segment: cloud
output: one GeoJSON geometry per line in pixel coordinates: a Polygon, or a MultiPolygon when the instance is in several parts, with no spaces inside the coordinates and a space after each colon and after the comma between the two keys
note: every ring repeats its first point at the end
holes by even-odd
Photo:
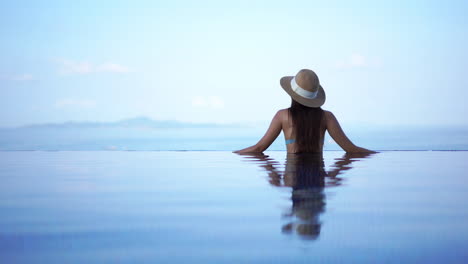
{"type": "Polygon", "coordinates": [[[380,67],[382,63],[381,63],[380,59],[376,58],[371,58],[358,53],[353,53],[348,57],[335,63],[335,67],[339,69],[361,68],[380,67]]]}
{"type": "Polygon", "coordinates": [[[17,81],[27,81],[34,80],[33,76],[30,74],[23,73],[25,74],[20,74],[4,75],[0,75],[0,80],[17,81]]]}
{"type": "Polygon", "coordinates": [[[217,96],[194,96],[192,99],[192,105],[193,107],[202,108],[206,108],[219,109],[224,107],[224,101],[221,97],[217,96]]]}
{"type": "Polygon", "coordinates": [[[60,73],[67,74],[84,74],[91,73],[92,71],[92,66],[90,63],[86,62],[77,62],[66,60],[58,60],[57,62],[62,66],[59,70],[60,73]]]}
{"type": "Polygon", "coordinates": [[[94,64],[90,62],[86,61],[75,61],[64,59],[58,59],[54,60],[60,65],[59,73],[64,74],[86,74],[102,72],[117,73],[121,74],[124,73],[128,73],[131,71],[128,67],[115,63],[110,62],[99,64],[94,64]]]}
{"type": "Polygon", "coordinates": [[[80,109],[87,108],[92,108],[96,106],[96,102],[94,100],[84,99],[83,99],[63,98],[65,99],[60,99],[55,102],[55,107],[60,109],[67,108],[82,108],[80,109]]]}
{"type": "Polygon", "coordinates": [[[112,63],[106,63],[96,67],[96,71],[107,72],[122,73],[126,73],[130,72],[129,68],[126,67],[118,64],[112,63]]]}
{"type": "Polygon", "coordinates": [[[206,105],[206,102],[204,97],[200,96],[196,96],[192,98],[192,106],[197,107],[202,107],[206,105]]]}

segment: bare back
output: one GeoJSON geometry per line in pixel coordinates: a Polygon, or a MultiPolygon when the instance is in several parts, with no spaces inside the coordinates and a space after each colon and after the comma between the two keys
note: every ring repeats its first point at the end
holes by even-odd
{"type": "MultiPolygon", "coordinates": [[[[289,114],[289,109],[284,109],[279,111],[281,118],[281,126],[285,141],[291,139],[295,139],[295,135],[293,123],[291,118],[289,114]]],[[[319,143],[320,147],[320,151],[324,150],[323,149],[323,146],[326,128],[326,119],[325,121],[326,115],[324,110],[324,116],[323,114],[319,143]]],[[[296,142],[288,144],[286,144],[287,152],[290,153],[295,153],[298,151],[298,147],[296,142]]]]}
{"type": "MultiPolygon", "coordinates": [[[[289,109],[283,109],[278,111],[272,120],[268,129],[263,137],[254,145],[234,152],[237,153],[255,153],[262,152],[269,147],[282,131],[285,137],[285,140],[291,139],[295,139],[294,127],[288,113],[289,113],[289,109]]],[[[367,149],[359,147],[353,144],[345,134],[336,118],[332,112],[324,110],[323,115],[319,143],[320,141],[320,149],[323,150],[323,145],[326,130],[329,134],[340,147],[347,152],[373,152],[367,149]]],[[[296,143],[286,144],[288,153],[296,153],[298,152],[296,143]]]]}

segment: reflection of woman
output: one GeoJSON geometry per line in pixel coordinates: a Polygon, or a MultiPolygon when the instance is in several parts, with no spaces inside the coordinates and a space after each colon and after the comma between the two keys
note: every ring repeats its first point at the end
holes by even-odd
{"type": "Polygon", "coordinates": [[[370,155],[370,153],[347,153],[342,158],[337,160],[330,171],[326,171],[321,153],[287,154],[285,169],[283,173],[278,168],[280,164],[267,156],[263,154],[251,154],[245,156],[250,160],[261,161],[260,165],[268,172],[270,184],[280,187],[289,187],[293,190],[291,196],[292,204],[291,211],[284,215],[288,218],[288,222],[282,227],[282,231],[286,233],[296,233],[302,238],[316,240],[320,234],[322,224],[319,217],[325,210],[326,198],[324,191],[325,187],[337,186],[341,184],[341,178],[337,176],[345,170],[352,168],[350,164],[360,158],[364,158],[370,155]]]}
{"type": "Polygon", "coordinates": [[[324,191],[326,173],[324,167],[323,159],[320,154],[289,154],[287,157],[284,175],[284,181],[286,186],[292,187],[292,196],[291,194],[292,206],[291,211],[287,215],[290,219],[289,223],[283,226],[282,231],[288,233],[294,231],[303,238],[311,239],[315,239],[319,236],[321,228],[321,223],[319,217],[325,210],[325,196],[324,191]]]}
{"type": "Polygon", "coordinates": [[[332,112],[323,110],[321,108],[325,101],[325,93],[319,82],[318,76],[312,70],[302,69],[294,76],[284,76],[280,81],[282,88],[292,97],[292,103],[290,108],[279,110],[274,117],[266,133],[256,145],[240,150],[235,153],[254,153],[262,152],[267,149],[282,131],[285,137],[286,144],[288,153],[309,152],[322,152],[325,132],[326,130],[336,142],[347,152],[371,152],[370,150],[356,146],[346,136],[332,112]]]}

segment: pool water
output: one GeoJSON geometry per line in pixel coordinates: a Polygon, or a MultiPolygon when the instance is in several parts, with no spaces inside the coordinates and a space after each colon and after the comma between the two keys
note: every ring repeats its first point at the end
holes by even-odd
{"type": "Polygon", "coordinates": [[[468,151],[390,151],[367,156],[345,154],[339,151],[325,151],[323,156],[305,155],[288,155],[283,151],[273,151],[260,155],[239,155],[222,151],[55,151],[0,151],[0,263],[298,263],[466,263],[468,259],[468,151]]]}

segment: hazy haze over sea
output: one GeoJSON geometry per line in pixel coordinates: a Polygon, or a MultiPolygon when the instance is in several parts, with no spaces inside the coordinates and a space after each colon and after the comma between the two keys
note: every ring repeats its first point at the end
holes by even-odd
{"type": "MultiPolygon", "coordinates": [[[[74,122],[37,124],[11,128],[0,128],[0,150],[233,150],[245,147],[256,143],[267,129],[269,123],[253,124],[223,124],[201,123],[187,123],[175,121],[158,121],[143,117],[138,117],[114,122],[74,122]]],[[[468,128],[464,127],[443,126],[439,127],[429,126],[388,126],[354,125],[342,124],[343,128],[352,141],[358,145],[377,150],[468,150],[468,128]]],[[[283,134],[281,134],[268,150],[285,150],[283,134]]],[[[339,146],[327,135],[325,142],[325,150],[340,150],[339,146]]]]}

